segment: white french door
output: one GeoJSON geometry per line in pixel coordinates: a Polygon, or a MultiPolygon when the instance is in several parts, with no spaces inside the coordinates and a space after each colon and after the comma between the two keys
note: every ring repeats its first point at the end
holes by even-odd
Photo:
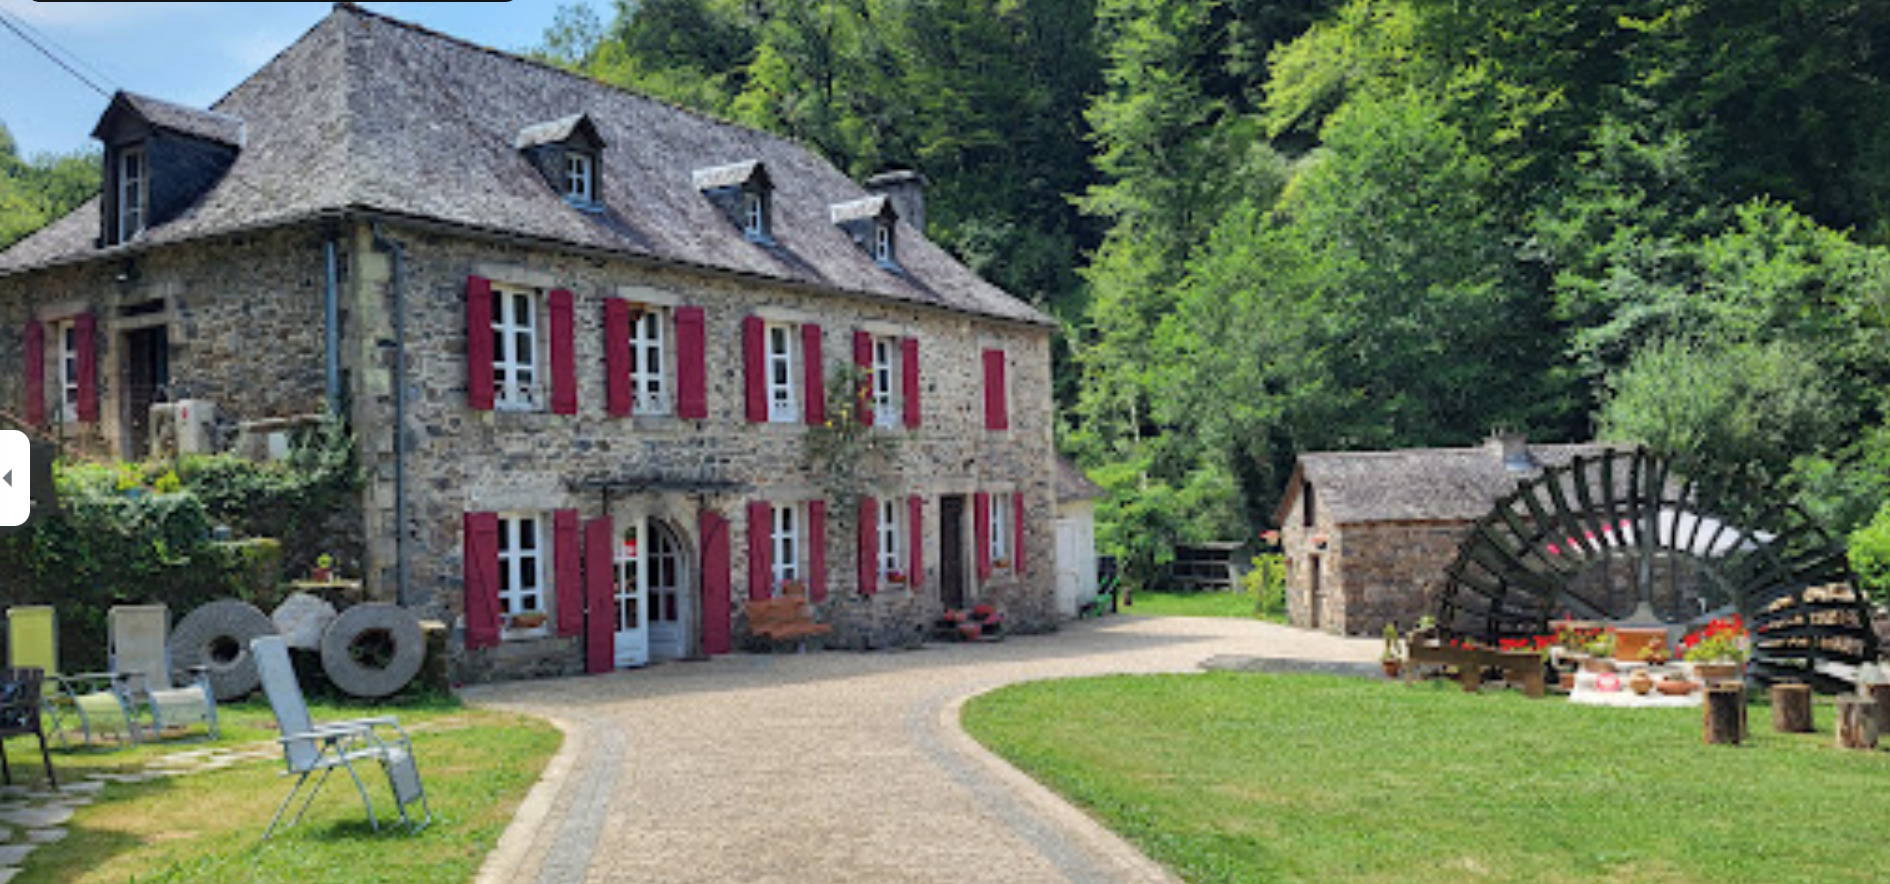
{"type": "Polygon", "coordinates": [[[616,618],[614,643],[615,649],[615,666],[619,668],[645,666],[650,660],[650,642],[647,579],[648,564],[642,542],[645,532],[646,520],[639,516],[628,520],[619,537],[615,552],[613,580],[616,618]]]}
{"type": "Polygon", "coordinates": [[[680,659],[687,656],[687,626],[691,619],[688,611],[689,595],[685,590],[685,559],[681,545],[673,531],[664,522],[654,521],[650,522],[646,593],[648,600],[648,611],[650,655],[656,659],[680,659]]]}

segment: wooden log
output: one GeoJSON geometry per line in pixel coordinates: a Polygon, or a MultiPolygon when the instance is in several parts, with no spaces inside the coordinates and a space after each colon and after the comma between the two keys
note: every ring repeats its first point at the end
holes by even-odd
{"type": "Polygon", "coordinates": [[[1771,686],[1772,719],[1774,730],[1781,733],[1809,733],[1813,731],[1812,694],[1809,684],[1781,683],[1771,686]]]}
{"type": "Polygon", "coordinates": [[[1738,745],[1745,739],[1746,731],[1745,697],[1742,687],[1731,683],[1709,684],[1706,690],[1703,717],[1703,737],[1705,744],[1738,745]]]}
{"type": "Polygon", "coordinates": [[[1876,702],[1875,711],[1875,717],[1878,733],[1880,737],[1890,733],[1890,683],[1870,684],[1860,686],[1860,694],[1869,697],[1876,702]]]}
{"type": "Polygon", "coordinates": [[[1872,698],[1846,695],[1837,697],[1835,719],[1836,747],[1867,750],[1875,748],[1879,736],[1875,717],[1877,704],[1872,698]]]}

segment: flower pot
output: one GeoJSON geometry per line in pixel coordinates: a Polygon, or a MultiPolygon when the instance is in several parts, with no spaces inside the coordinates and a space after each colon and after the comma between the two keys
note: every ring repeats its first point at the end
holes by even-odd
{"type": "Polygon", "coordinates": [[[1581,664],[1583,671],[1594,673],[1610,673],[1615,671],[1615,663],[1611,658],[1589,656],[1581,659],[1581,664]]]}
{"type": "Polygon", "coordinates": [[[1396,659],[1386,659],[1381,661],[1381,667],[1385,675],[1389,679],[1397,679],[1401,673],[1402,664],[1400,660],[1396,659]]]}
{"type": "Polygon", "coordinates": [[[975,640],[981,635],[983,628],[981,624],[973,623],[960,623],[957,628],[958,633],[961,640],[968,641],[975,640]]]}
{"type": "Polygon", "coordinates": [[[333,577],[332,568],[312,568],[310,572],[310,581],[320,583],[331,582],[333,577]]]}
{"type": "Polygon", "coordinates": [[[512,616],[511,621],[511,626],[516,629],[535,629],[543,626],[547,621],[547,615],[543,613],[527,613],[512,616]]]}
{"type": "Polygon", "coordinates": [[[1558,677],[1558,686],[1562,691],[1571,692],[1574,690],[1576,674],[1571,671],[1561,671],[1558,677]]]}
{"type": "Polygon", "coordinates": [[[1730,661],[1714,661],[1712,662],[1697,662],[1693,664],[1694,673],[1700,681],[1709,682],[1727,680],[1733,680],[1741,678],[1741,663],[1730,661]]]}
{"type": "Polygon", "coordinates": [[[1655,687],[1654,679],[1644,670],[1636,670],[1629,678],[1627,682],[1629,688],[1637,695],[1646,695],[1655,687]]]}
{"type": "Polygon", "coordinates": [[[1698,687],[1695,683],[1689,680],[1668,677],[1658,682],[1656,688],[1661,694],[1669,696],[1684,696],[1693,692],[1698,687]]]}

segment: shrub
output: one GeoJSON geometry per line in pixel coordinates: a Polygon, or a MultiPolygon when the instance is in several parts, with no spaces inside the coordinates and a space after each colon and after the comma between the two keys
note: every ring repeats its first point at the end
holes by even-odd
{"type": "Polygon", "coordinates": [[[1285,594],[1286,570],[1283,553],[1263,553],[1253,557],[1252,562],[1253,567],[1242,576],[1243,590],[1256,598],[1255,613],[1263,619],[1284,623],[1287,615],[1285,594]]]}
{"type": "Polygon", "coordinates": [[[1890,605],[1890,504],[1886,504],[1871,522],[1851,535],[1849,539],[1849,551],[1851,565],[1857,576],[1861,589],[1875,606],[1890,605]]]}

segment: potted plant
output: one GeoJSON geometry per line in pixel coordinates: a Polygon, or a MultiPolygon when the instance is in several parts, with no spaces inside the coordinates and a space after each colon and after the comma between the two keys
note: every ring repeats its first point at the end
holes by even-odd
{"type": "Polygon", "coordinates": [[[324,583],[332,581],[334,560],[331,554],[324,552],[316,557],[314,565],[310,573],[311,581],[324,583]]]}
{"type": "Polygon", "coordinates": [[[1659,665],[1667,663],[1671,657],[1664,638],[1654,638],[1641,649],[1639,656],[1642,661],[1651,665],[1659,665]]]}
{"type": "Polygon", "coordinates": [[[906,577],[903,572],[895,570],[890,572],[885,576],[888,584],[894,586],[903,586],[906,582],[906,577]]]}
{"type": "Polygon", "coordinates": [[[1387,622],[1384,628],[1384,636],[1385,646],[1381,654],[1381,667],[1386,677],[1392,679],[1398,678],[1401,672],[1403,655],[1399,633],[1394,623],[1387,622]]]}
{"type": "Polygon", "coordinates": [[[1685,660],[1693,665],[1694,674],[1702,680],[1738,678],[1747,653],[1745,643],[1747,634],[1742,618],[1736,615],[1729,619],[1713,619],[1704,629],[1688,635],[1682,642],[1685,660]]]}
{"type": "Polygon", "coordinates": [[[1583,662],[1583,667],[1590,672],[1613,672],[1615,668],[1613,658],[1616,637],[1610,632],[1601,629],[1590,638],[1585,649],[1589,656],[1583,662]]]}
{"type": "Polygon", "coordinates": [[[540,611],[531,611],[511,615],[509,619],[510,625],[513,629],[525,630],[536,629],[544,626],[548,618],[547,613],[540,611]]]}
{"type": "Polygon", "coordinates": [[[1684,696],[1693,692],[1698,686],[1681,672],[1668,671],[1656,685],[1657,690],[1664,695],[1673,696],[1684,696]]]}

